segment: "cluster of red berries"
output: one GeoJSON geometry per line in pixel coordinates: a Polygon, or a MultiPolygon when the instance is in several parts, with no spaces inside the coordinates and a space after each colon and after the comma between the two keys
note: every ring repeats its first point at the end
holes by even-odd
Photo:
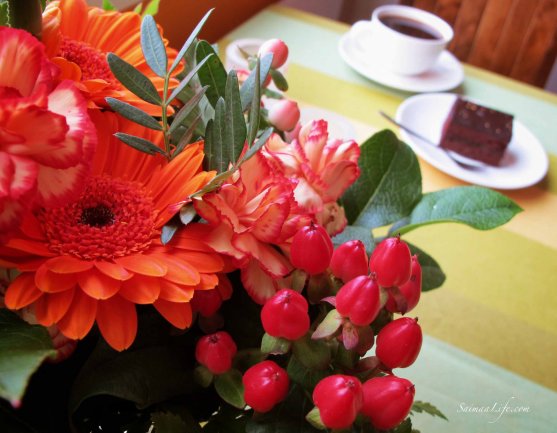
{"type": "MultiPolygon", "coordinates": [[[[383,307],[392,312],[404,313],[414,308],[418,302],[421,291],[421,268],[416,256],[412,257],[408,246],[398,237],[385,239],[375,249],[369,260],[363,242],[356,240],[346,242],[335,250],[331,240],[323,227],[313,223],[298,231],[293,239],[291,250],[291,263],[311,277],[329,271],[343,283],[335,297],[329,300],[336,308],[338,326],[330,328],[327,333],[315,331],[313,338],[338,338],[348,350],[355,349],[361,356],[372,347],[374,342],[372,324],[383,307]],[[356,331],[356,344],[348,344],[344,339],[348,328],[356,331]],[[358,335],[368,340],[363,351],[357,347],[358,335]]],[[[417,319],[402,317],[388,323],[377,334],[375,350],[379,365],[376,375],[362,384],[357,377],[337,374],[326,377],[318,383],[313,392],[313,400],[323,425],[332,429],[348,428],[360,413],[367,418],[376,429],[389,429],[395,427],[407,417],[413,403],[414,387],[409,381],[391,374],[393,369],[408,367],[417,359],[422,343],[422,332],[417,319]]],[[[283,288],[265,303],[261,311],[261,322],[266,333],[273,338],[294,342],[307,336],[311,326],[308,301],[300,292],[283,288]]],[[[290,380],[286,371],[274,361],[266,360],[249,368],[243,375],[244,401],[257,412],[268,412],[288,394],[290,380]]],[[[238,348],[228,333],[222,331],[200,338],[196,350],[196,359],[214,375],[224,374],[231,368],[238,348]]]]}

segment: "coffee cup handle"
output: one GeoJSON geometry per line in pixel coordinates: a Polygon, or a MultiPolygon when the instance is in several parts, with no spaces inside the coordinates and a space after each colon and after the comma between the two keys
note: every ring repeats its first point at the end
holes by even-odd
{"type": "Polygon", "coordinates": [[[373,37],[373,26],[371,22],[366,20],[361,20],[354,23],[349,32],[350,40],[354,48],[362,54],[368,53],[365,47],[366,43],[368,43],[370,38],[373,37]]]}

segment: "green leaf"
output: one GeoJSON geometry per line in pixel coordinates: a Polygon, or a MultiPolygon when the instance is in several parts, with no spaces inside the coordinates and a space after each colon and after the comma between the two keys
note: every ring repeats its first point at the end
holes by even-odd
{"type": "Polygon", "coordinates": [[[43,326],[31,325],[21,319],[14,313],[6,309],[0,309],[0,397],[8,400],[14,404],[18,404],[22,398],[29,380],[32,375],[46,358],[56,354],[52,346],[52,342],[47,331],[43,326]]]}
{"type": "Polygon", "coordinates": [[[149,15],[156,16],[159,10],[159,8],[160,0],[151,0],[147,5],[144,10],[143,13],[144,16],[149,15]]]}
{"type": "Polygon", "coordinates": [[[495,228],[508,222],[513,216],[522,211],[518,205],[502,194],[485,188],[474,186],[461,186],[425,194],[412,211],[409,218],[402,227],[397,227],[396,232],[402,234],[406,233],[418,227],[425,225],[444,222],[453,222],[465,224],[479,230],[487,230],[495,228]]]}
{"type": "Polygon", "coordinates": [[[212,106],[216,108],[216,105],[219,98],[225,98],[225,90],[227,78],[227,73],[221,61],[211,45],[205,41],[199,41],[196,47],[196,59],[198,63],[202,62],[206,57],[210,57],[204,64],[202,68],[198,70],[198,76],[201,84],[209,86],[206,94],[208,99],[212,106]]]}
{"type": "Polygon", "coordinates": [[[183,225],[178,215],[175,215],[162,227],[161,232],[161,243],[164,245],[171,241],[174,236],[177,232],[183,225]]]}
{"type": "Polygon", "coordinates": [[[306,416],[306,418],[307,422],[315,428],[319,430],[325,430],[327,429],[322,420],[320,416],[320,412],[318,408],[314,407],[306,416]]]}
{"type": "Polygon", "coordinates": [[[419,166],[416,156],[408,146],[397,139],[396,135],[391,130],[385,130],[375,134],[361,146],[361,155],[358,162],[361,171],[360,178],[347,190],[342,199],[347,218],[350,224],[373,228],[382,226],[395,222],[408,215],[421,197],[421,175],[419,166]]]}
{"type": "Polygon", "coordinates": [[[153,433],[199,433],[202,431],[200,425],[196,422],[192,416],[188,414],[187,420],[178,414],[167,412],[156,412],[151,414],[151,420],[154,427],[153,433]]]}
{"type": "Polygon", "coordinates": [[[246,423],[247,419],[246,412],[239,410],[228,405],[221,405],[217,413],[212,414],[207,423],[203,428],[203,433],[246,433],[246,423]]]}
{"type": "Polygon", "coordinates": [[[314,340],[308,335],[304,336],[304,337],[293,342],[292,349],[294,355],[303,365],[309,369],[324,370],[329,366],[331,359],[331,355],[328,344],[322,340],[314,340]]]}
{"type": "Polygon", "coordinates": [[[138,124],[146,127],[152,129],[162,131],[162,127],[157,120],[142,110],[127,103],[107,96],[106,101],[112,109],[126,118],[138,124]]]}
{"type": "Polygon", "coordinates": [[[216,375],[214,382],[215,389],[219,396],[226,402],[239,409],[243,408],[246,404],[243,397],[244,390],[242,380],[242,375],[238,370],[232,369],[225,373],[217,376],[216,375]]]}
{"type": "Polygon", "coordinates": [[[135,149],[148,154],[153,155],[157,153],[164,155],[166,155],[165,152],[156,145],[148,140],[139,137],[124,133],[119,132],[114,134],[118,139],[127,144],[135,149]]]}
{"type": "MultiPolygon", "coordinates": [[[[242,110],[245,111],[247,110],[254,99],[253,96],[255,89],[256,80],[257,72],[255,68],[250,74],[243,84],[240,90],[241,101],[242,103],[242,110]]],[[[259,84],[261,88],[269,72],[271,65],[273,57],[272,52],[264,56],[260,61],[260,65],[259,76],[260,77],[259,84]]]]}
{"type": "Polygon", "coordinates": [[[412,254],[417,254],[422,271],[422,292],[432,290],[441,286],[445,282],[446,277],[440,266],[435,259],[416,246],[406,242],[408,245],[412,254]]]}
{"type": "Polygon", "coordinates": [[[183,133],[181,138],[172,155],[172,159],[179,155],[182,151],[190,142],[194,132],[201,118],[201,114],[199,114],[192,122],[188,129],[183,133]]]}
{"type": "Polygon", "coordinates": [[[190,99],[186,103],[178,112],[175,116],[169,129],[169,132],[172,133],[177,129],[188,116],[197,105],[205,93],[207,88],[208,87],[203,87],[190,99]]]}
{"type": "Polygon", "coordinates": [[[303,365],[295,356],[291,356],[287,366],[287,372],[292,382],[296,383],[305,389],[311,392],[317,384],[317,383],[330,374],[330,370],[316,370],[310,369],[303,365]]]}
{"type": "Polygon", "coordinates": [[[168,61],[165,46],[154,19],[152,15],[145,15],[142,21],[140,36],[140,42],[143,54],[147,63],[153,72],[163,78],[167,75],[168,61]]]}
{"type": "Polygon", "coordinates": [[[411,414],[415,412],[416,413],[421,413],[423,412],[435,417],[439,417],[448,421],[448,418],[437,408],[429,402],[418,401],[414,401],[411,410],[411,414]]]}
{"type": "Polygon", "coordinates": [[[375,244],[371,229],[364,227],[347,225],[343,231],[337,235],[332,239],[335,245],[339,245],[348,241],[357,239],[363,242],[365,246],[367,252],[370,253],[374,250],[375,244]]]}
{"type": "MultiPolygon", "coordinates": [[[[187,86],[191,80],[213,55],[208,55],[210,56],[206,57],[199,62],[186,76],[173,91],[169,97],[167,101],[168,106],[183,90],[187,86]]],[[[210,86],[206,85],[203,89],[208,89],[210,86]]]]}
{"type": "Polygon", "coordinates": [[[288,353],[290,349],[291,345],[291,341],[287,340],[283,338],[274,337],[266,333],[263,336],[261,344],[261,352],[265,354],[279,355],[288,353]]]}
{"type": "Polygon", "coordinates": [[[317,339],[326,338],[331,336],[336,333],[341,326],[343,322],[343,318],[336,309],[332,309],[322,321],[315,330],[312,335],[312,339],[317,339]]]}
{"type": "Polygon", "coordinates": [[[214,161],[214,167],[211,169],[216,169],[218,173],[224,172],[228,167],[227,151],[225,153],[225,103],[223,98],[220,97],[216,105],[215,112],[214,127],[212,133],[214,161]]]}
{"type": "Polygon", "coordinates": [[[264,131],[255,143],[248,150],[245,154],[241,162],[244,162],[248,160],[256,154],[265,144],[273,133],[273,128],[269,127],[264,131]]]}
{"type": "Polygon", "coordinates": [[[107,61],[112,72],[117,79],[128,89],[138,97],[150,103],[157,105],[161,104],[161,98],[152,82],[142,73],[133,66],[122,59],[112,52],[107,55],[107,61]]]}
{"type": "Polygon", "coordinates": [[[189,224],[195,217],[197,214],[194,205],[190,203],[183,206],[182,207],[179,212],[179,216],[180,220],[184,226],[189,224]]]}
{"type": "MultiPolygon", "coordinates": [[[[260,119],[260,114],[261,90],[261,86],[259,82],[255,79],[253,87],[253,97],[251,102],[251,106],[249,114],[248,146],[251,147],[255,140],[259,129],[260,119]]],[[[260,61],[258,57],[256,64],[255,71],[255,75],[258,76],[260,69],[260,61]]]]}
{"type": "Polygon", "coordinates": [[[288,91],[288,84],[285,78],[281,72],[275,69],[270,69],[270,74],[273,81],[276,87],[280,90],[284,92],[288,91]]]}
{"type": "Polygon", "coordinates": [[[205,388],[209,387],[212,384],[214,376],[207,368],[207,367],[201,365],[197,367],[196,367],[194,371],[194,380],[201,386],[205,388]]]}
{"type": "Polygon", "coordinates": [[[102,4],[102,8],[106,11],[110,11],[117,10],[115,6],[112,4],[110,0],[103,0],[102,4]]]}
{"type": "Polygon", "coordinates": [[[0,26],[10,26],[9,13],[9,7],[7,2],[3,2],[1,3],[0,4],[0,26]]]}
{"type": "Polygon", "coordinates": [[[226,83],[225,92],[225,141],[227,142],[229,151],[228,156],[230,162],[235,163],[239,158],[245,144],[247,131],[244,117],[241,106],[238,81],[235,70],[230,70],[226,83]]]}
{"type": "Polygon", "coordinates": [[[134,13],[141,14],[143,7],[143,3],[138,3],[134,9],[133,10],[134,13]]]}
{"type": "Polygon", "coordinates": [[[410,418],[406,418],[405,420],[394,429],[392,433],[412,433],[412,423],[410,418]]]}
{"type": "Polygon", "coordinates": [[[212,12],[213,12],[214,8],[208,11],[200,21],[189,36],[184,44],[180,50],[176,58],[170,68],[169,73],[170,75],[174,71],[181,61],[186,54],[189,48],[196,39],[203,26],[209,17],[212,12]]]}

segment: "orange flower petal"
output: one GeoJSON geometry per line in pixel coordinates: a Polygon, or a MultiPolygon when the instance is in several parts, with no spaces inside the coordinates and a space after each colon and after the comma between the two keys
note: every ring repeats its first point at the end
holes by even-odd
{"type": "Polygon", "coordinates": [[[122,280],[122,281],[130,279],[134,275],[129,272],[121,265],[117,263],[114,263],[102,260],[99,260],[94,262],[95,267],[105,275],[117,280],[122,280]]]}
{"type": "Polygon", "coordinates": [[[88,21],[88,8],[85,0],[61,0],[59,6],[62,12],[62,15],[60,27],[62,34],[72,39],[81,40],[87,28],[86,24],[88,21]]]}
{"type": "Polygon", "coordinates": [[[39,242],[26,239],[14,238],[7,242],[6,246],[15,249],[28,253],[46,257],[53,257],[58,255],[49,250],[47,245],[43,242],[39,242]]]}
{"type": "Polygon", "coordinates": [[[45,294],[35,303],[35,314],[38,322],[44,326],[51,326],[60,320],[67,312],[73,300],[75,289],[72,289],[62,292],[50,294],[45,294]]]}
{"type": "Polygon", "coordinates": [[[81,70],[77,64],[73,62],[67,60],[62,57],[54,57],[50,59],[50,60],[59,67],[60,71],[60,79],[67,79],[78,82],[81,81],[82,74],[81,70]]]}
{"type": "Polygon", "coordinates": [[[45,263],[43,265],[39,267],[35,273],[35,283],[38,289],[46,293],[55,293],[65,291],[73,288],[77,282],[76,274],[60,274],[49,271],[45,263]]]}
{"type": "Polygon", "coordinates": [[[9,309],[19,309],[29,305],[41,297],[43,293],[36,287],[33,274],[28,273],[21,274],[11,283],[6,292],[4,302],[9,309]]]}
{"type": "Polygon", "coordinates": [[[115,296],[107,300],[99,301],[96,320],[100,331],[107,343],[116,350],[121,351],[127,349],[134,341],[137,331],[137,315],[135,305],[119,296],[115,296]]]}
{"type": "Polygon", "coordinates": [[[93,262],[79,259],[75,257],[67,255],[63,255],[50,259],[45,262],[47,268],[51,271],[60,274],[68,274],[82,272],[89,270],[93,267],[93,262]]]}
{"type": "Polygon", "coordinates": [[[147,276],[160,277],[166,275],[167,271],[166,266],[158,260],[150,255],[137,254],[130,256],[126,256],[115,259],[116,262],[132,272],[147,276]]]}
{"type": "Polygon", "coordinates": [[[182,260],[176,256],[164,255],[164,261],[167,268],[167,272],[165,276],[165,279],[178,284],[194,286],[200,282],[200,276],[198,271],[186,261],[182,260]]]}
{"type": "Polygon", "coordinates": [[[218,276],[214,274],[201,274],[201,279],[200,283],[197,288],[200,290],[209,290],[215,288],[219,282],[218,276]]]}
{"type": "Polygon", "coordinates": [[[194,266],[197,271],[201,273],[211,273],[218,272],[222,271],[224,264],[223,259],[216,254],[211,254],[199,252],[187,251],[182,251],[178,254],[180,258],[187,261],[190,265],[194,266]]]}
{"type": "Polygon", "coordinates": [[[159,298],[153,305],[166,320],[179,329],[184,329],[190,326],[192,321],[192,312],[190,303],[176,303],[167,301],[159,298]]]}
{"type": "Polygon", "coordinates": [[[192,298],[194,294],[194,288],[189,286],[184,286],[178,285],[166,280],[162,279],[161,282],[161,288],[159,298],[172,302],[189,302],[192,298]]]}
{"type": "Polygon", "coordinates": [[[76,290],[72,302],[67,312],[57,325],[61,332],[68,338],[76,340],[84,338],[93,326],[95,320],[97,309],[97,305],[98,301],[90,297],[81,290],[76,290]]]}
{"type": "Polygon", "coordinates": [[[151,304],[158,298],[161,289],[160,286],[161,279],[154,277],[148,277],[140,275],[136,275],[132,278],[123,282],[119,292],[121,296],[130,301],[139,304],[151,304]]]}
{"type": "Polygon", "coordinates": [[[119,290],[121,286],[121,281],[109,277],[97,270],[94,269],[89,271],[78,274],[77,280],[82,290],[94,299],[103,300],[107,299],[115,295],[119,290]]]}

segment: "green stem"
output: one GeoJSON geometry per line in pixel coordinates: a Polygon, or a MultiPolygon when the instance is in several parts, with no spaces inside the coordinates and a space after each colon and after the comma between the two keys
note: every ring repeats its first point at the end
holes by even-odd
{"type": "Polygon", "coordinates": [[[29,32],[39,39],[41,38],[42,30],[42,9],[40,0],[8,0],[10,23],[13,28],[17,28],[25,30],[29,32]]]}

